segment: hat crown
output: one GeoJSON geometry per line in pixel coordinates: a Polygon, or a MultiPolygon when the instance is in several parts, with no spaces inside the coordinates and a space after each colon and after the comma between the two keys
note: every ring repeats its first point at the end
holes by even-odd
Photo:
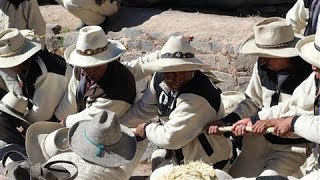
{"type": "Polygon", "coordinates": [[[55,155],[70,149],[68,141],[68,128],[61,128],[54,131],[49,134],[45,135],[46,137],[41,140],[43,141],[39,143],[42,145],[42,150],[47,159],[47,160],[55,155]]]}
{"type": "Polygon", "coordinates": [[[86,136],[92,141],[98,144],[105,146],[109,146],[117,144],[121,139],[123,135],[121,130],[119,121],[114,112],[109,112],[103,111],[103,112],[96,115],[91,121],[92,121],[92,125],[86,130],[86,136]]]}
{"type": "Polygon", "coordinates": [[[269,18],[259,23],[254,27],[254,31],[255,41],[258,46],[260,45],[265,46],[270,46],[281,45],[292,42],[294,40],[295,36],[290,22],[282,18],[278,18],[274,17],[276,18],[269,18]]]}
{"type": "Polygon", "coordinates": [[[26,39],[19,31],[18,29],[11,28],[6,30],[5,30],[0,33],[0,56],[8,57],[9,56],[13,56],[21,49],[22,49],[25,43],[26,39]]]}
{"type": "MultiPolygon", "coordinates": [[[[86,51],[90,50],[94,51],[98,49],[103,48],[108,44],[108,40],[103,29],[99,26],[89,26],[85,27],[80,30],[78,39],[76,45],[76,50],[78,50],[82,52],[86,52],[86,51]]],[[[87,55],[90,55],[90,51],[89,54],[87,55]]]]}
{"type": "Polygon", "coordinates": [[[195,50],[190,44],[187,40],[187,39],[180,35],[181,36],[171,36],[165,44],[161,50],[161,55],[167,54],[168,53],[172,54],[177,53],[182,53],[184,54],[189,53],[194,54],[195,52],[195,50]]]}
{"type": "Polygon", "coordinates": [[[1,103],[12,110],[14,110],[22,116],[26,114],[27,110],[28,100],[27,98],[19,95],[15,92],[14,91],[10,91],[1,99],[1,103]]]}

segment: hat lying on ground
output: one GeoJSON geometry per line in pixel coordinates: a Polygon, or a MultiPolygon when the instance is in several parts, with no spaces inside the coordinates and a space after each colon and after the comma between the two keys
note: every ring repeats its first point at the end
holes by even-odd
{"type": "Polygon", "coordinates": [[[32,163],[45,163],[49,159],[55,155],[65,152],[70,151],[70,147],[68,141],[68,128],[64,128],[61,124],[52,122],[41,121],[43,122],[37,122],[32,125],[27,129],[26,138],[26,147],[27,153],[29,158],[32,163]]]}
{"type": "Polygon", "coordinates": [[[128,163],[132,160],[135,155],[137,147],[136,140],[134,133],[128,128],[120,124],[114,112],[106,110],[94,116],[92,120],[84,121],[80,121],[75,124],[70,128],[69,135],[69,141],[71,148],[74,152],[80,156],[85,160],[106,167],[117,167],[124,164],[128,163]]]}
{"type": "Polygon", "coordinates": [[[27,127],[31,124],[23,118],[27,112],[28,99],[25,97],[18,95],[17,93],[13,91],[10,91],[1,99],[0,104],[0,111],[1,111],[10,115],[20,120],[21,125],[26,128],[27,127]]]}
{"type": "Polygon", "coordinates": [[[80,67],[94,67],[102,65],[113,61],[119,58],[123,54],[125,53],[125,48],[119,41],[111,40],[107,39],[106,34],[100,26],[88,26],[81,28],[78,39],[76,44],[72,45],[65,50],[64,56],[69,64],[80,67]]]}
{"type": "Polygon", "coordinates": [[[307,62],[312,65],[318,67],[316,68],[320,68],[320,29],[317,29],[317,31],[315,35],[311,35],[306,37],[302,39],[297,43],[296,48],[300,56],[307,62]]]}
{"type": "Polygon", "coordinates": [[[0,32],[0,68],[8,68],[16,66],[20,64],[25,61],[41,49],[41,44],[37,42],[33,41],[26,37],[32,32],[29,30],[19,30],[14,28],[10,28],[0,32]]]}
{"type": "Polygon", "coordinates": [[[240,45],[239,49],[240,53],[254,55],[261,57],[265,57],[269,58],[274,57],[282,57],[286,58],[298,56],[298,53],[295,48],[296,43],[304,36],[298,34],[294,34],[291,23],[285,19],[276,17],[271,17],[273,18],[268,18],[258,23],[254,28],[254,33],[240,45]]]}
{"type": "Polygon", "coordinates": [[[235,110],[240,102],[246,98],[244,94],[240,92],[236,91],[227,91],[222,93],[221,94],[221,99],[224,105],[225,110],[225,114],[229,114],[235,110]]]}
{"type": "Polygon", "coordinates": [[[195,49],[188,43],[187,39],[182,36],[174,36],[170,37],[161,50],[161,52],[160,59],[154,60],[150,62],[147,62],[142,65],[144,69],[145,70],[155,72],[173,72],[186,71],[203,70],[210,69],[210,65],[205,64],[201,61],[195,57],[195,49]]]}

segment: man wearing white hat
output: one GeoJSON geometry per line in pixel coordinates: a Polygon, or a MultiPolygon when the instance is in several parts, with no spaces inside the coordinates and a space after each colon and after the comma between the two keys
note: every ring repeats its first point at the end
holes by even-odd
{"type": "Polygon", "coordinates": [[[210,66],[203,63],[194,56],[195,49],[181,36],[171,36],[161,50],[161,54],[160,59],[143,64],[144,68],[155,72],[149,86],[139,101],[120,119],[121,123],[133,126],[137,126],[136,135],[146,138],[151,142],[164,149],[167,149],[167,155],[168,159],[172,159],[174,164],[180,164],[189,161],[200,159],[206,163],[217,165],[219,164],[219,168],[223,168],[230,156],[231,152],[231,142],[222,135],[208,136],[203,130],[208,123],[213,119],[218,119],[224,116],[224,110],[220,95],[221,91],[214,85],[210,81],[200,70],[209,68],[210,66]],[[158,115],[160,122],[146,123],[141,123],[153,118],[158,115]]]}
{"type": "Polygon", "coordinates": [[[104,30],[107,26],[108,28],[109,22],[108,17],[114,14],[119,11],[120,5],[120,0],[55,0],[72,14],[77,17],[82,21],[80,25],[76,30],[80,30],[83,27],[89,25],[89,26],[96,25],[101,26],[104,30]]]}
{"type": "Polygon", "coordinates": [[[115,113],[107,110],[98,114],[91,119],[78,122],[71,127],[68,134],[68,138],[70,146],[73,152],[66,152],[56,155],[49,159],[49,161],[62,160],[66,160],[74,162],[78,168],[78,175],[75,179],[88,180],[103,180],[107,179],[118,180],[126,180],[130,178],[135,168],[138,164],[148,144],[148,141],[135,137],[134,133],[127,127],[120,124],[118,119],[115,113]]]}
{"type": "Polygon", "coordinates": [[[302,58],[307,62],[312,65],[313,72],[301,85],[297,87],[292,96],[287,102],[277,107],[279,109],[273,111],[276,117],[280,118],[267,120],[265,120],[270,122],[266,126],[266,128],[270,127],[274,127],[274,130],[277,135],[282,137],[293,136],[289,133],[293,132],[297,135],[317,144],[313,150],[312,155],[316,161],[312,166],[308,167],[306,176],[301,179],[320,179],[319,166],[319,156],[320,152],[319,145],[320,142],[319,135],[320,120],[319,115],[319,101],[320,93],[319,95],[320,65],[320,30],[318,29],[316,34],[308,36],[302,39],[297,43],[296,48],[302,58]]]}
{"type": "Polygon", "coordinates": [[[134,102],[136,97],[136,86],[135,81],[138,81],[150,74],[152,72],[143,70],[141,65],[144,61],[148,61],[156,58],[157,52],[146,57],[137,59],[132,61],[118,61],[122,54],[125,53],[125,47],[118,41],[107,39],[106,35],[101,27],[97,26],[88,26],[81,29],[78,38],[77,43],[67,48],[65,52],[65,57],[68,63],[74,66],[73,75],[70,81],[67,94],[66,93],[57,110],[64,116],[57,117],[62,120],[66,118],[66,125],[69,127],[78,121],[91,118],[100,112],[107,109],[116,113],[119,118],[128,111],[128,110],[134,102]]]}
{"type": "MultiPolygon", "coordinates": [[[[239,104],[236,110],[225,118],[219,121],[215,121],[209,129],[210,134],[217,132],[217,126],[233,124],[233,133],[236,135],[243,135],[245,131],[245,127],[255,125],[261,123],[262,112],[268,112],[272,107],[282,103],[289,99],[296,87],[308,77],[311,72],[311,67],[299,57],[297,52],[294,47],[300,38],[299,34],[294,34],[291,24],[283,18],[268,18],[257,24],[254,28],[254,34],[241,44],[240,49],[241,53],[259,56],[258,61],[254,67],[252,76],[246,91],[247,98],[239,104]]],[[[259,175],[266,175],[264,172],[271,169],[283,176],[293,175],[306,160],[308,145],[308,141],[304,139],[300,138],[295,139],[283,138],[269,134],[264,135],[250,136],[245,136],[243,140],[243,147],[241,153],[228,172],[234,177],[255,177],[259,175]],[[255,164],[255,166],[248,166],[248,164],[255,164]]]]}
{"type": "MultiPolygon", "coordinates": [[[[11,28],[0,32],[0,68],[2,68],[10,71],[16,75],[16,79],[19,83],[19,87],[22,93],[21,94],[28,98],[28,108],[29,110],[25,118],[31,123],[45,120],[56,119],[55,111],[67,88],[69,80],[71,76],[71,67],[67,65],[63,58],[59,56],[40,49],[41,45],[37,42],[33,41],[34,34],[29,30],[20,30],[11,28]]],[[[11,91],[10,87],[7,88],[11,91]]]]}

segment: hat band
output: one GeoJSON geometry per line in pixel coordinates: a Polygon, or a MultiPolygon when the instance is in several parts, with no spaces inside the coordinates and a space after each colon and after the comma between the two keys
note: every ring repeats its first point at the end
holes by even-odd
{"type": "Polygon", "coordinates": [[[316,50],[320,52],[320,46],[319,46],[315,43],[314,42],[314,46],[316,50]]]}
{"type": "Polygon", "coordinates": [[[76,50],[77,53],[84,56],[90,56],[98,54],[103,52],[107,50],[109,46],[110,43],[108,42],[104,47],[93,49],[95,50],[91,49],[87,49],[83,51],[80,50],[76,50]]]}
{"type": "Polygon", "coordinates": [[[283,43],[275,45],[264,45],[256,43],[255,43],[257,47],[261,48],[270,49],[281,48],[289,45],[293,42],[295,41],[293,39],[292,41],[285,43],[283,43]]]}
{"type": "Polygon", "coordinates": [[[194,58],[194,54],[192,53],[186,52],[188,53],[176,52],[174,53],[166,53],[161,55],[161,58],[194,58]]]}
{"type": "Polygon", "coordinates": [[[4,54],[0,54],[0,57],[7,57],[17,54],[17,52],[18,52],[23,48],[26,41],[26,38],[24,38],[24,41],[21,47],[20,47],[16,50],[10,53],[4,54]]]}
{"type": "Polygon", "coordinates": [[[11,111],[15,114],[21,117],[21,119],[24,115],[24,114],[16,110],[8,105],[1,101],[0,100],[0,104],[4,106],[6,108],[11,111]]]}

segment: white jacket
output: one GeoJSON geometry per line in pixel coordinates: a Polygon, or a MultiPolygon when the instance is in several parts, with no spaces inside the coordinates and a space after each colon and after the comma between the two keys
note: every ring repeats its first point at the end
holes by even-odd
{"type": "MultiPolygon", "coordinates": [[[[224,110],[222,102],[220,102],[220,107],[218,112],[212,107],[206,99],[199,95],[191,93],[183,93],[177,97],[176,104],[175,103],[176,108],[171,112],[167,119],[161,119],[161,123],[157,122],[148,124],[145,129],[148,140],[156,145],[166,149],[175,150],[182,148],[182,152],[184,157],[184,161],[202,160],[206,163],[215,163],[229,158],[231,151],[231,142],[222,135],[209,135],[205,134],[206,138],[214,150],[213,155],[208,156],[197,138],[199,134],[203,133],[206,126],[209,123],[214,119],[221,119],[224,115],[224,110]]],[[[154,82],[154,76],[148,88],[141,98],[120,120],[121,123],[130,127],[134,127],[141,123],[151,119],[157,115],[158,107],[157,109],[158,99],[155,90],[153,86],[154,82]]],[[[160,84],[164,85],[164,82],[160,84]]]]}
{"type": "Polygon", "coordinates": [[[295,33],[304,34],[300,32],[303,30],[304,30],[307,24],[309,16],[309,9],[307,8],[305,8],[304,0],[297,0],[297,1],[292,8],[288,11],[286,15],[286,19],[290,21],[292,25],[293,29],[295,33]]]}
{"type": "MultiPolygon", "coordinates": [[[[79,86],[79,82],[76,78],[74,72],[71,78],[68,86],[68,90],[65,94],[56,111],[59,112],[59,116],[57,116],[58,119],[63,120],[67,118],[67,125],[68,127],[78,121],[92,118],[93,116],[106,109],[110,110],[116,113],[119,118],[125,113],[126,113],[131,106],[132,105],[128,103],[120,100],[113,100],[106,98],[102,98],[100,97],[96,99],[90,100],[94,102],[87,104],[86,109],[82,111],[77,113],[76,91],[78,86],[79,86]]],[[[134,75],[136,82],[143,79],[153,72],[146,71],[142,68],[142,64],[149,61],[159,58],[160,51],[155,51],[155,52],[131,61],[124,61],[120,62],[134,75]]]]}

